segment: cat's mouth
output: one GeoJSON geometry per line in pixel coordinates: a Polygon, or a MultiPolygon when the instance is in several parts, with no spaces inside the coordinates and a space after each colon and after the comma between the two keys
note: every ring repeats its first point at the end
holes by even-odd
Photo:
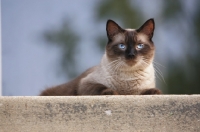
{"type": "Polygon", "coordinates": [[[134,58],[128,58],[130,59],[126,59],[126,61],[125,61],[127,65],[132,67],[138,63],[138,59],[134,58]]]}
{"type": "Polygon", "coordinates": [[[132,68],[133,68],[136,67],[134,68],[139,67],[146,67],[148,64],[149,63],[145,61],[144,62],[143,57],[132,57],[134,58],[125,59],[125,63],[128,64],[126,65],[132,68]]]}

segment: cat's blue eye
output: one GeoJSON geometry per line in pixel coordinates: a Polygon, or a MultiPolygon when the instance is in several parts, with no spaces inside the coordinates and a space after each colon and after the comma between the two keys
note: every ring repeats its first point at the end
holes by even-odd
{"type": "Polygon", "coordinates": [[[124,50],[126,47],[124,44],[119,44],[118,46],[119,48],[124,50]]]}
{"type": "Polygon", "coordinates": [[[140,49],[144,48],[144,44],[138,44],[137,47],[137,49],[141,50],[140,49]]]}

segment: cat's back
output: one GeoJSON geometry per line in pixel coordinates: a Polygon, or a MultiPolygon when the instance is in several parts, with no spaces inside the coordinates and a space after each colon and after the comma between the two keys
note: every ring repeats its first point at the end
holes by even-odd
{"type": "Polygon", "coordinates": [[[88,69],[76,78],[66,83],[53,87],[47,89],[43,91],[42,92],[40,95],[41,96],[72,96],[77,95],[78,88],[80,84],[81,80],[82,79],[84,78],[91,73],[97,68],[97,66],[93,66],[95,67],[92,67],[88,69]]]}

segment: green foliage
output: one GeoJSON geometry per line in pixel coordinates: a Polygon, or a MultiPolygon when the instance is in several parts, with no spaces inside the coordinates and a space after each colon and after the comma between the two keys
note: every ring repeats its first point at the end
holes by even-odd
{"type": "Polygon", "coordinates": [[[183,2],[182,4],[183,1],[179,0],[163,0],[163,4],[164,6],[162,11],[163,11],[162,17],[163,15],[165,20],[169,20],[173,19],[178,16],[182,13],[183,13],[183,4],[182,6],[183,2]]]}
{"type": "Polygon", "coordinates": [[[106,19],[104,18],[110,19],[114,19],[119,20],[123,23],[125,27],[132,27],[141,24],[142,17],[139,15],[137,14],[141,14],[141,13],[138,8],[134,6],[136,4],[132,4],[130,0],[118,0],[120,1],[112,0],[106,0],[102,1],[97,9],[98,19],[106,19]]]}
{"type": "MultiPolygon", "coordinates": [[[[199,75],[200,71],[198,70],[194,72],[188,68],[184,68],[182,64],[174,62],[170,62],[170,65],[168,65],[168,72],[166,76],[165,77],[167,84],[168,84],[166,88],[166,93],[173,94],[196,94],[200,93],[199,86],[200,88],[199,82],[199,78],[195,78],[199,76],[198,73],[199,75]]],[[[190,68],[192,67],[191,65],[190,68]]],[[[194,66],[193,68],[195,68],[194,66]]]]}
{"type": "Polygon", "coordinates": [[[195,4],[193,8],[197,11],[193,14],[188,15],[187,10],[188,9],[183,8],[184,1],[179,0],[173,1],[175,0],[170,0],[168,1],[164,1],[164,5],[163,14],[162,14],[167,21],[173,21],[175,25],[172,25],[172,28],[176,26],[177,26],[181,29],[184,29],[184,26],[187,25],[189,26],[189,30],[185,32],[181,32],[181,36],[182,34],[184,40],[183,47],[184,57],[184,61],[177,60],[175,61],[171,59],[172,60],[169,60],[167,68],[168,68],[167,73],[165,77],[166,83],[167,81],[167,86],[163,86],[169,94],[200,94],[200,58],[199,60],[200,52],[200,44],[199,46],[200,38],[200,8],[199,10],[200,2],[195,0],[195,4]],[[178,22],[182,22],[184,24],[176,23],[178,22]]]}
{"type": "Polygon", "coordinates": [[[60,28],[56,29],[54,29],[46,30],[44,33],[44,39],[51,44],[60,48],[61,52],[61,70],[63,74],[64,75],[70,78],[72,78],[76,76],[77,74],[75,67],[76,67],[75,57],[76,49],[79,39],[79,37],[69,26],[67,21],[64,21],[60,28]]]}

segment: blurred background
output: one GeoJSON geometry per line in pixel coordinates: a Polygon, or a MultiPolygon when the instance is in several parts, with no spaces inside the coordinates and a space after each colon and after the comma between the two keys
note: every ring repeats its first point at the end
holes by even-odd
{"type": "Polygon", "coordinates": [[[64,83],[75,77],[91,66],[99,64],[104,51],[105,46],[107,42],[106,29],[106,20],[111,19],[115,21],[124,28],[139,28],[148,18],[154,18],[156,26],[153,40],[156,47],[156,54],[154,63],[156,70],[157,84],[157,88],[161,89],[165,94],[200,94],[200,4],[200,0],[141,0],[85,0],[83,1],[77,0],[2,0],[1,6],[2,18],[2,79],[2,92],[4,96],[28,96],[37,95],[46,88],[64,83]]]}

